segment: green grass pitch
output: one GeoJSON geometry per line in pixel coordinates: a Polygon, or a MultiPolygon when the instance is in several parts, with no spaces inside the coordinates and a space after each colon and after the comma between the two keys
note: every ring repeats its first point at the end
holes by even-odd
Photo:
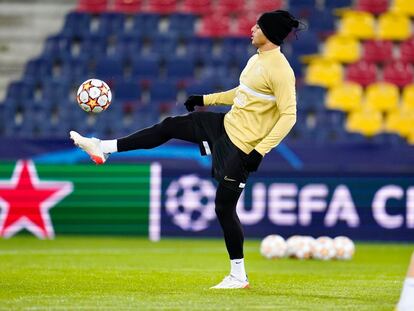
{"type": "Polygon", "coordinates": [[[170,239],[154,243],[141,238],[79,237],[59,237],[51,241],[42,241],[23,235],[0,241],[0,310],[376,310],[392,310],[398,299],[410,256],[414,245],[392,244],[357,244],[357,254],[351,262],[300,261],[291,259],[267,260],[261,257],[258,251],[259,240],[246,240],[246,266],[252,288],[245,290],[209,290],[209,286],[216,285],[229,271],[229,263],[222,240],[170,239]]]}

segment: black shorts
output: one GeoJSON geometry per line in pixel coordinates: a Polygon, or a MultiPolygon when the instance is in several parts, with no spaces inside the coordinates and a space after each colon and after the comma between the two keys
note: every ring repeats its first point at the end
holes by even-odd
{"type": "Polygon", "coordinates": [[[200,151],[202,155],[212,155],[212,177],[227,187],[237,191],[242,191],[247,181],[249,173],[245,167],[243,160],[244,153],[237,147],[233,144],[225,131],[224,124],[224,113],[204,112],[195,112],[191,114],[193,119],[196,137],[199,143],[200,151]]]}

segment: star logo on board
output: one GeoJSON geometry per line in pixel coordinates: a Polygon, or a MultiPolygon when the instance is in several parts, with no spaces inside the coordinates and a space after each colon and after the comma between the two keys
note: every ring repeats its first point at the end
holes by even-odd
{"type": "Polygon", "coordinates": [[[36,168],[32,161],[17,161],[13,174],[10,180],[0,180],[0,237],[8,238],[14,235],[23,229],[26,229],[37,237],[42,239],[54,237],[54,231],[52,223],[50,219],[49,210],[73,191],[73,185],[71,182],[53,181],[42,181],[38,179],[36,168]]]}

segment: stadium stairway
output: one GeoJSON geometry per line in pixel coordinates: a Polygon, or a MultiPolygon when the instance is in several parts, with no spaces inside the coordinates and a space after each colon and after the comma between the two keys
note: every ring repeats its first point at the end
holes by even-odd
{"type": "Polygon", "coordinates": [[[19,77],[27,61],[40,53],[44,43],[45,38],[49,35],[55,33],[61,28],[65,15],[76,6],[76,0],[15,0],[11,1],[0,0],[0,101],[4,98],[6,88],[10,81],[15,80],[19,77]]]}

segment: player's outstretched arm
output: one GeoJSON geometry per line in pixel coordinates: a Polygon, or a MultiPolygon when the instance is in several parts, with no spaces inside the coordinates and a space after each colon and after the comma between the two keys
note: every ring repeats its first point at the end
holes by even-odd
{"type": "Polygon", "coordinates": [[[204,102],[203,97],[202,95],[190,95],[184,103],[185,107],[186,107],[187,111],[192,112],[195,110],[195,106],[204,106],[204,102]]]}
{"type": "Polygon", "coordinates": [[[406,277],[404,282],[403,287],[398,305],[397,306],[396,310],[401,311],[410,311],[414,310],[414,255],[414,251],[411,258],[411,259],[406,277]]]}

